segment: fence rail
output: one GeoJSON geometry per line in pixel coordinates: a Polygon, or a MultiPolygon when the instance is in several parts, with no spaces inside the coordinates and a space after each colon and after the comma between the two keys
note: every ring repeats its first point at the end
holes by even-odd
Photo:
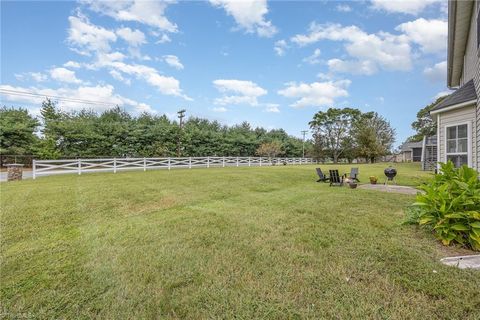
{"type": "Polygon", "coordinates": [[[169,170],[174,168],[217,167],[264,166],[281,165],[312,164],[317,162],[310,158],[278,158],[256,157],[170,157],[168,158],[114,158],[92,159],[75,159],[53,160],[33,160],[33,180],[37,177],[42,176],[71,173],[80,175],[84,173],[93,172],[111,172],[115,173],[124,170],[141,170],[145,171],[151,169],[165,169],[169,170]]]}

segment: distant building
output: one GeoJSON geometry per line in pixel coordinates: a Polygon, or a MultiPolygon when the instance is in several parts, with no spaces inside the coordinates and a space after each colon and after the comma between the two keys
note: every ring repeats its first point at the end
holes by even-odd
{"type": "Polygon", "coordinates": [[[399,160],[403,162],[421,162],[422,170],[435,170],[437,163],[437,136],[426,137],[426,135],[422,141],[416,142],[406,142],[400,146],[400,155],[399,160]]]}
{"type": "Polygon", "coordinates": [[[400,158],[402,162],[419,162],[421,161],[422,153],[422,148],[423,142],[421,141],[419,142],[407,142],[401,145],[400,148],[400,153],[401,157],[400,158]]]}

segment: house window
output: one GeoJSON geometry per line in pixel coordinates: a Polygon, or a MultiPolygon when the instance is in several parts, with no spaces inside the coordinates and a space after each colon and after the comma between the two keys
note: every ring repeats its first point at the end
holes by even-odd
{"type": "Polygon", "coordinates": [[[451,126],[446,128],[446,155],[447,161],[452,161],[456,167],[460,167],[464,164],[469,165],[469,155],[468,153],[469,149],[469,145],[468,124],[463,124],[461,125],[451,126]]]}

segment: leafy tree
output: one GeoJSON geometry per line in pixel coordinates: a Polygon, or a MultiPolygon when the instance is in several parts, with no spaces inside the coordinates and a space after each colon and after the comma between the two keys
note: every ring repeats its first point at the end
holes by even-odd
{"type": "Polygon", "coordinates": [[[417,115],[417,119],[411,124],[412,129],[416,130],[416,134],[408,138],[408,141],[413,142],[417,142],[422,140],[424,136],[431,136],[436,134],[437,128],[437,124],[433,120],[429,112],[438,104],[444,100],[447,97],[445,96],[439,98],[434,102],[430,104],[418,111],[417,115]]]}
{"type": "Polygon", "coordinates": [[[43,134],[43,138],[36,147],[35,153],[42,158],[49,158],[54,159],[59,157],[61,153],[58,147],[58,142],[59,144],[61,134],[59,128],[59,126],[65,116],[65,114],[61,112],[53,101],[47,98],[46,100],[42,102],[40,111],[43,126],[41,132],[43,134]]]}
{"type": "Polygon", "coordinates": [[[337,108],[330,108],[325,112],[319,111],[314,115],[313,120],[309,123],[311,128],[314,132],[314,134],[317,138],[316,141],[321,141],[323,150],[328,151],[330,157],[333,158],[334,163],[337,163],[339,159],[347,149],[348,145],[348,140],[351,139],[351,133],[352,123],[360,117],[361,113],[358,109],[348,108],[341,109],[337,108]]]}
{"type": "Polygon", "coordinates": [[[387,120],[375,112],[368,112],[361,115],[358,121],[353,124],[352,137],[353,137],[357,155],[364,158],[373,163],[379,157],[389,153],[395,140],[395,131],[387,120]]]}
{"type": "Polygon", "coordinates": [[[26,109],[19,109],[9,108],[5,107],[0,108],[0,153],[5,154],[11,154],[22,155],[31,153],[38,139],[35,133],[39,124],[38,120],[31,115],[29,113],[26,109]]]}
{"type": "Polygon", "coordinates": [[[256,151],[256,154],[261,156],[270,157],[275,157],[281,154],[282,152],[282,147],[280,142],[278,141],[272,141],[270,142],[266,142],[261,144],[256,151]]]}

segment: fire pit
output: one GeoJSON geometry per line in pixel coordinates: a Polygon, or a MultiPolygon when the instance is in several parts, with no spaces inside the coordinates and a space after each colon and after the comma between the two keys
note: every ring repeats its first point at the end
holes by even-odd
{"type": "Polygon", "coordinates": [[[397,174],[397,170],[394,168],[390,166],[384,170],[384,173],[387,178],[387,179],[385,183],[386,185],[388,181],[392,181],[396,184],[395,178],[397,174]]]}

